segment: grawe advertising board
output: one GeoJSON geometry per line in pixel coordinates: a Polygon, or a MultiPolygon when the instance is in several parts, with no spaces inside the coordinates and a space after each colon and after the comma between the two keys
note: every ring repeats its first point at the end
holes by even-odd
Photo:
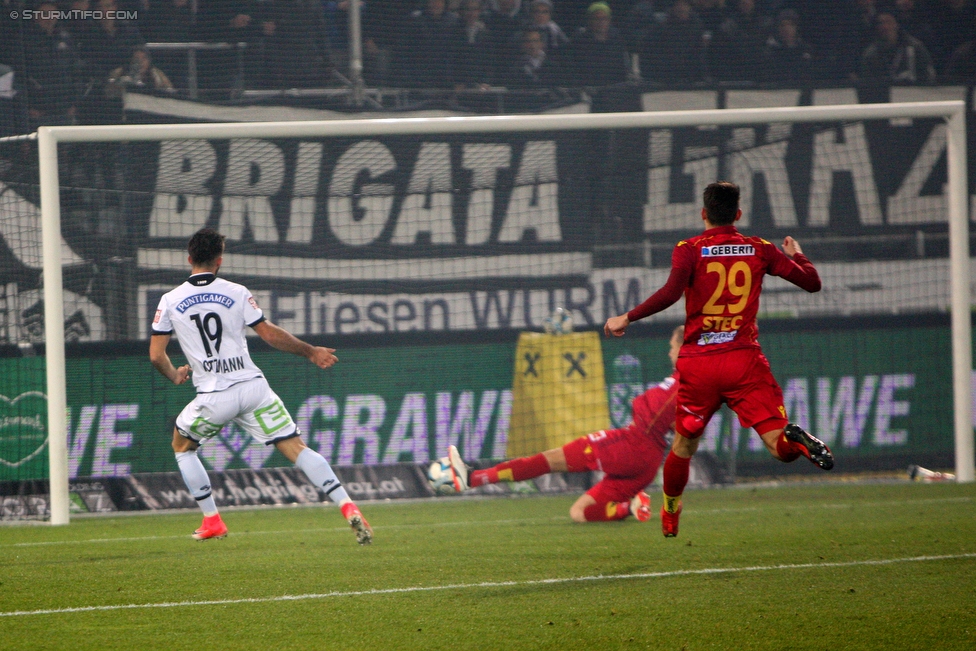
{"type": "MultiPolygon", "coordinates": [[[[433,346],[411,346],[339,350],[340,363],[325,373],[298,358],[276,353],[255,353],[255,359],[298,423],[308,443],[337,466],[423,463],[442,456],[448,445],[455,444],[471,459],[504,458],[512,408],[514,343],[433,346]]],[[[785,405],[790,417],[829,443],[836,453],[838,470],[869,465],[898,467],[904,458],[938,455],[949,461],[953,450],[950,381],[942,360],[949,351],[948,328],[934,327],[764,333],[761,340],[785,393],[785,405]]],[[[175,470],[170,441],[174,416],[192,397],[192,388],[169,385],[142,357],[68,359],[69,461],[70,477],[110,477],[175,470]]],[[[42,358],[0,358],[0,480],[42,479],[47,476],[46,419],[42,358]]],[[[612,425],[627,423],[630,397],[669,373],[664,339],[634,337],[604,341],[603,351],[612,425]]],[[[254,443],[232,424],[200,449],[205,464],[216,471],[280,467],[289,463],[271,448],[254,443]]],[[[767,457],[757,438],[743,431],[730,443],[729,418],[716,417],[710,425],[701,448],[722,455],[734,446],[740,459],[762,461],[767,457]]]]}

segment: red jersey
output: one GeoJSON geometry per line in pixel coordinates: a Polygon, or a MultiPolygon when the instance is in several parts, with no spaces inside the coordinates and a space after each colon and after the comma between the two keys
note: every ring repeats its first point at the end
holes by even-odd
{"type": "Polygon", "coordinates": [[[624,428],[595,432],[566,444],[563,448],[571,473],[587,469],[604,471],[605,477],[586,492],[599,503],[627,501],[649,485],[657,474],[668,447],[667,433],[675,426],[676,400],[679,384],[676,373],[634,399],[632,403],[632,422],[624,428]]]}
{"type": "Polygon", "coordinates": [[[632,403],[632,419],[636,432],[654,444],[659,446],[663,449],[668,444],[666,436],[673,427],[675,422],[676,396],[678,388],[678,377],[677,372],[635,398],[632,403]]]}
{"type": "Polygon", "coordinates": [[[663,310],[675,303],[684,292],[686,307],[685,339],[679,356],[711,354],[739,348],[759,347],[756,319],[764,274],[779,276],[809,292],[819,291],[821,284],[817,271],[803,254],[798,253],[791,259],[771,243],[760,238],[742,235],[733,225],[710,228],[700,235],[678,243],[673,251],[671,273],[666,284],[643,303],[627,313],[632,322],[663,310]]]}

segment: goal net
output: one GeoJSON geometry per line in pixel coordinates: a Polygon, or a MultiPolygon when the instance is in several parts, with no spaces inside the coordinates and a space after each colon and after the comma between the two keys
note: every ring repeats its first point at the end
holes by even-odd
{"type": "MultiPolygon", "coordinates": [[[[37,141],[0,142],[0,337],[2,344],[0,467],[6,517],[46,515],[19,496],[51,478],[51,522],[67,522],[69,501],[90,511],[111,492],[108,478],[174,470],[168,443],[174,417],[193,394],[155,374],[146,357],[149,328],[160,296],[186,279],[188,236],[208,225],[228,236],[221,276],[247,285],[269,319],[308,341],[337,347],[341,363],[327,373],[254,343],[251,352],[312,446],[338,467],[429,462],[455,443],[472,464],[505,457],[511,449],[540,451],[561,441],[550,435],[512,441],[515,376],[530,372],[516,334],[542,330],[557,307],[566,310],[576,331],[599,329],[607,317],[627,311],[665,283],[675,242],[700,232],[700,191],[715,179],[732,179],[742,187],[742,230],[779,243],[786,234],[797,238],[824,278],[824,291],[810,296],[773,277],[764,282],[761,337],[792,418],[834,446],[840,468],[892,470],[908,462],[955,465],[961,479],[972,479],[968,234],[964,127],[961,102],[637,113],[234,124],[41,128],[37,141]]],[[[594,395],[609,427],[627,424],[630,399],[670,373],[666,339],[683,317],[682,302],[615,339],[575,352],[551,346],[569,378],[594,395]],[[599,366],[600,384],[583,361],[599,366]]],[[[761,447],[725,412],[710,423],[702,446],[742,474],[776,473],[761,447]]],[[[214,471],[282,466],[286,461],[230,425],[200,453],[214,471]]],[[[570,439],[581,400],[547,401],[546,389],[537,398],[570,439]]]]}

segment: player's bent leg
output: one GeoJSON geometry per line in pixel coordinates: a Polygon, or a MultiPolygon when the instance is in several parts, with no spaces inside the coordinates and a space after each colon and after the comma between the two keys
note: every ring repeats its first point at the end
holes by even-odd
{"type": "Polygon", "coordinates": [[[795,424],[789,423],[784,430],[782,437],[800,447],[800,452],[814,464],[824,470],[831,470],[834,465],[834,457],[827,445],[795,424]]]}
{"type": "Polygon", "coordinates": [[[212,495],[210,479],[205,468],[197,455],[198,442],[181,434],[178,429],[174,428],[172,445],[181,475],[188,490],[197,502],[204,516],[203,523],[191,536],[197,540],[206,540],[226,537],[228,530],[221,518],[212,495]]]}
{"type": "Polygon", "coordinates": [[[833,454],[827,445],[795,424],[787,423],[782,419],[773,418],[759,423],[753,426],[761,437],[767,448],[774,457],[786,463],[792,462],[801,456],[808,458],[812,463],[825,470],[830,470],[834,464],[833,454]]]}
{"type": "Polygon", "coordinates": [[[783,432],[788,422],[785,418],[776,416],[754,423],[752,427],[760,437],[767,449],[774,458],[789,463],[802,455],[802,446],[797,446],[783,437],[783,432]]]}
{"type": "Polygon", "coordinates": [[[587,508],[597,503],[596,500],[588,494],[584,494],[578,498],[574,504],[570,508],[570,516],[573,521],[579,523],[583,523],[587,521],[585,513],[587,508]]]}
{"type": "Polygon", "coordinates": [[[623,519],[630,515],[630,508],[628,502],[599,501],[588,493],[581,496],[573,505],[570,510],[570,516],[576,522],[603,522],[619,520],[623,519]]]}
{"type": "Polygon", "coordinates": [[[326,495],[340,507],[341,512],[356,534],[359,545],[370,545],[373,538],[372,529],[343,487],[327,460],[319,453],[307,447],[298,435],[276,441],[275,446],[283,455],[294,463],[309,479],[313,484],[325,490],[326,495]]]}
{"type": "Polygon", "coordinates": [[[185,452],[195,450],[199,447],[199,443],[191,438],[181,435],[178,429],[174,427],[172,445],[174,453],[185,452]]]}

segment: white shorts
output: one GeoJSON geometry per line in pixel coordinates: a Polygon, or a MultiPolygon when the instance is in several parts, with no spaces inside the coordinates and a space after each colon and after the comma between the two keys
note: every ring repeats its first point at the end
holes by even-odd
{"type": "Polygon", "coordinates": [[[198,394],[182,411],[177,418],[176,427],[181,435],[197,442],[216,436],[227,423],[234,421],[254,439],[267,445],[295,436],[297,432],[297,426],[279,398],[271,388],[265,378],[259,377],[239,383],[221,391],[198,394]]]}

